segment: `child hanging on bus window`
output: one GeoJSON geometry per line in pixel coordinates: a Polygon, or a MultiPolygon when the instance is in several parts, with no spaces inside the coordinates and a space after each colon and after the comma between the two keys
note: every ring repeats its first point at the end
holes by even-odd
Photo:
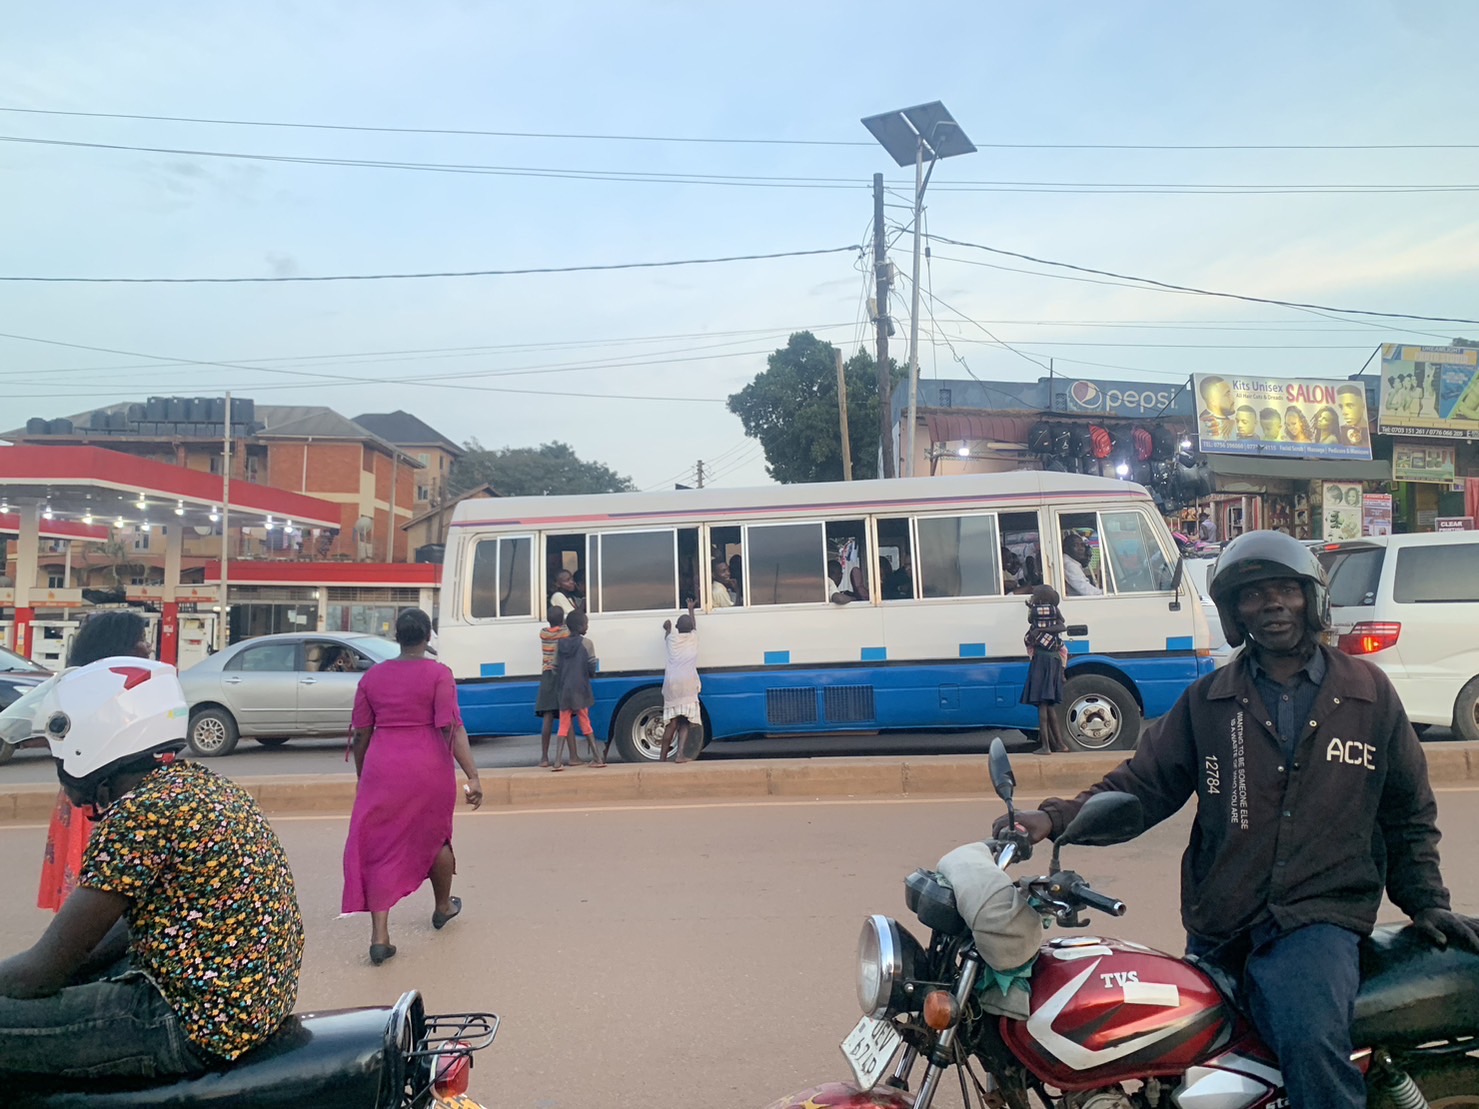
{"type": "Polygon", "coordinates": [[[597,671],[597,662],[593,646],[584,635],[588,627],[588,618],[582,608],[568,614],[564,620],[569,635],[558,642],[556,649],[556,665],[559,717],[559,736],[553,769],[562,769],[561,758],[567,740],[572,763],[576,761],[576,738],[572,733],[572,718],[578,721],[581,732],[589,742],[593,766],[606,767],[606,743],[601,743],[599,753],[589,715],[594,698],[591,680],[597,671]]]}
{"type": "Polygon", "coordinates": [[[1020,703],[1038,706],[1039,738],[1042,752],[1067,752],[1069,748],[1056,707],[1063,699],[1067,653],[1063,637],[1066,625],[1059,608],[1060,597],[1053,587],[1043,584],[1035,587],[1028,601],[1029,626],[1023,640],[1029,656],[1028,673],[1020,703]]]}
{"type": "Polygon", "coordinates": [[[687,745],[691,724],[702,721],[699,698],[701,683],[697,669],[698,644],[694,600],[689,598],[687,613],[678,618],[675,632],[672,620],[665,621],[663,626],[667,656],[663,688],[664,707],[663,714],[664,729],[659,761],[666,761],[676,732],[676,763],[690,762],[687,745]]]}
{"type": "MultiPolygon", "coordinates": [[[[547,611],[547,624],[539,633],[542,659],[540,678],[534,712],[542,719],[540,767],[550,768],[549,751],[550,741],[559,712],[559,703],[556,668],[556,650],[559,641],[569,635],[565,625],[565,610],[552,604],[547,611]]],[[[572,744],[572,763],[581,761],[574,755],[572,744]]]]}

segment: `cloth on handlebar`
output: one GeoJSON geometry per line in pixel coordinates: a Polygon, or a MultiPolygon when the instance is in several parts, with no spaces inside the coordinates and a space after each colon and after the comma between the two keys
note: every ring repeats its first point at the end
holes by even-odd
{"type": "Polygon", "coordinates": [[[1043,925],[1040,917],[997,863],[985,842],[959,846],[941,859],[936,870],[954,891],[957,911],[971,929],[977,950],[993,973],[985,978],[981,1002],[986,1011],[1023,1020],[1029,1015],[1028,979],[1042,941],[1043,925]]]}

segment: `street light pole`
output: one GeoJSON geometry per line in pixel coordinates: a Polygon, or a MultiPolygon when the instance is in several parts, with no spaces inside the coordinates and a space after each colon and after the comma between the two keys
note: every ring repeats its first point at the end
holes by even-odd
{"type": "Polygon", "coordinates": [[[909,349],[909,399],[907,417],[907,449],[904,476],[913,478],[917,472],[915,463],[918,383],[918,338],[919,334],[922,204],[925,184],[924,167],[925,137],[920,134],[917,147],[912,270],[911,283],[911,315],[909,349]]]}

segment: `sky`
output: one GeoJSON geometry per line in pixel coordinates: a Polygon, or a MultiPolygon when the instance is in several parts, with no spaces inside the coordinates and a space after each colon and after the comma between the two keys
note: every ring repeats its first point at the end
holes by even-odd
{"type": "MultiPolygon", "coordinates": [[[[941,99],[980,150],[939,164],[925,197],[928,234],[1183,285],[1346,307],[1450,317],[1479,316],[1479,130],[1451,50],[1479,35],[1479,7],[1468,0],[1069,4],[816,2],[564,4],[330,2],[33,4],[11,10],[0,46],[0,110],[0,136],[0,277],[294,277],[609,265],[851,248],[869,242],[872,173],[887,174],[897,356],[908,334],[912,170],[899,170],[859,123],[862,116],[941,99]],[[37,112],[113,113],[259,122],[578,135],[576,139],[408,133],[80,117],[37,112]],[[1309,150],[1064,149],[1075,146],[1421,146],[1476,144],[1472,149],[1309,150]],[[1343,191],[1146,193],[1145,186],[1320,185],[1343,191]],[[509,168],[514,174],[320,164],[323,159],[509,168]],[[589,173],[742,177],[741,185],[589,178],[589,173]],[[1468,186],[1471,191],[1349,191],[1371,186],[1468,186]],[[613,135],[770,142],[625,141],[613,135]]],[[[763,455],[724,404],[796,330],[810,329],[850,353],[870,342],[863,258],[847,250],[813,256],[601,272],[397,280],[204,284],[0,283],[0,427],[152,395],[245,394],[264,404],[326,404],[347,415],[405,408],[456,441],[525,447],[558,439],[651,489],[691,480],[698,459],[715,485],[766,483],[763,455]]],[[[934,241],[923,284],[921,376],[1030,382],[1045,373],[1171,385],[1194,372],[1347,377],[1385,340],[1444,343],[1464,326],[1342,317],[1076,279],[1068,272],[934,241]]]]}

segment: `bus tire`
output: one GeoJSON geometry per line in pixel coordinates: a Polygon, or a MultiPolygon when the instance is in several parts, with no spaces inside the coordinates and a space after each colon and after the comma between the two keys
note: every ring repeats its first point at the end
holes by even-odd
{"type": "Polygon", "coordinates": [[[1069,675],[1065,684],[1064,699],[1060,707],[1070,750],[1092,752],[1112,750],[1132,750],[1136,745],[1141,731],[1142,715],[1134,696],[1119,682],[1098,674],[1069,675]]]}
{"type": "MultiPolygon", "coordinates": [[[[637,692],[626,701],[616,715],[613,731],[612,743],[623,762],[638,764],[659,762],[661,750],[663,700],[661,688],[649,688],[637,692]]],[[[690,750],[699,750],[706,741],[703,721],[693,721],[690,726],[688,741],[690,750]]],[[[675,757],[675,752],[670,752],[670,758],[675,757]]]]}

